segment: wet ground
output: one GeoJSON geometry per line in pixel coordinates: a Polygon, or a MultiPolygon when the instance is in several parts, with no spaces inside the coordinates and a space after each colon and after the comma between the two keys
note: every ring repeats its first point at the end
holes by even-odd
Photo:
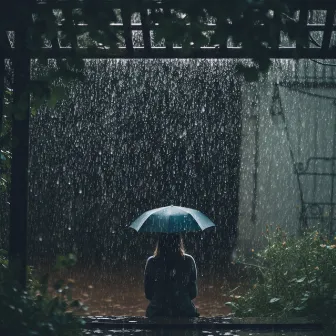
{"type": "Polygon", "coordinates": [[[134,336],[254,336],[258,335],[263,336],[323,336],[322,332],[311,331],[307,331],[301,332],[302,331],[292,332],[257,332],[234,330],[227,331],[199,330],[196,331],[192,330],[166,330],[162,331],[154,330],[131,330],[127,329],[121,330],[105,330],[107,331],[97,329],[93,330],[85,330],[83,335],[92,336],[117,336],[121,335],[134,336]]]}
{"type": "Polygon", "coordinates": [[[262,326],[254,324],[257,321],[246,321],[242,319],[236,319],[232,317],[221,316],[211,317],[203,317],[192,319],[182,319],[172,320],[165,318],[150,321],[146,318],[128,317],[90,317],[86,318],[87,322],[92,328],[84,330],[84,335],[94,336],[92,335],[110,336],[114,335],[145,336],[252,336],[256,335],[271,336],[325,336],[319,326],[313,325],[304,325],[302,321],[296,321],[296,327],[292,324],[291,328],[285,323],[280,326],[268,324],[264,321],[262,326]],[[119,328],[113,328],[114,324],[119,326],[119,328]],[[103,322],[103,327],[98,325],[103,322]],[[147,330],[143,325],[145,322],[147,330]],[[129,327],[133,323],[132,329],[129,327]],[[160,329],[156,327],[160,324],[160,329]],[[162,324],[166,326],[162,328],[162,324]]]}
{"type": "MultiPolygon", "coordinates": [[[[322,331],[277,331],[263,330],[265,331],[230,329],[232,326],[222,329],[214,327],[183,329],[176,328],[158,329],[147,330],[138,328],[139,319],[143,318],[148,301],[144,298],[143,285],[143,265],[139,264],[135,266],[130,266],[123,270],[110,268],[103,269],[95,267],[76,266],[69,271],[58,274],[52,274],[52,281],[60,278],[69,279],[75,280],[73,297],[82,300],[89,309],[81,315],[87,315],[87,321],[112,321],[116,322],[124,320],[126,315],[128,322],[122,328],[104,327],[94,325],[83,331],[83,335],[118,336],[124,335],[131,336],[250,336],[258,335],[269,336],[323,336],[322,331]],[[128,327],[134,322],[133,328],[128,327]]],[[[224,274],[215,269],[200,268],[198,274],[198,296],[194,301],[201,315],[196,321],[200,322],[221,323],[227,324],[233,322],[226,316],[231,313],[229,308],[225,306],[225,302],[233,300],[230,295],[240,295],[244,293],[250,284],[238,276],[232,277],[232,274],[224,274]]],[[[50,266],[38,266],[37,270],[42,273],[48,270],[50,266]]]]}
{"type": "Polygon", "coordinates": [[[255,335],[274,336],[323,336],[323,332],[317,329],[319,327],[311,325],[292,325],[290,330],[286,324],[276,325],[267,324],[262,326],[256,325],[240,319],[235,319],[232,317],[220,317],[220,316],[208,318],[204,317],[192,319],[173,319],[165,318],[150,320],[146,318],[129,317],[92,317],[85,318],[91,328],[83,331],[85,335],[96,335],[109,336],[113,335],[156,336],[223,336],[251,336],[255,335]],[[315,329],[311,331],[307,328],[315,329]]]}
{"type": "MultiPolygon", "coordinates": [[[[148,302],[144,296],[143,281],[143,265],[139,265],[129,267],[125,270],[109,269],[102,270],[94,267],[76,267],[61,276],[64,278],[70,278],[75,281],[73,297],[78,298],[88,306],[88,310],[83,314],[88,315],[122,316],[120,315],[135,316],[144,316],[148,302]]],[[[239,295],[243,290],[246,285],[231,281],[224,276],[208,270],[199,270],[198,277],[198,295],[194,302],[199,311],[202,316],[209,316],[226,315],[230,313],[230,308],[225,306],[225,302],[233,300],[227,294],[233,290],[232,295],[239,295]]],[[[47,267],[36,267],[41,272],[47,267]]],[[[56,279],[57,275],[53,275],[52,279],[56,279]]]]}

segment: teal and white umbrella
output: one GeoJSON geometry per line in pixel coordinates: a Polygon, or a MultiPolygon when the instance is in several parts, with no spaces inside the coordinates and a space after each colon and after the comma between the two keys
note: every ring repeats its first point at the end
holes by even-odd
{"type": "Polygon", "coordinates": [[[153,209],[144,213],[135,220],[129,227],[139,232],[174,233],[185,232],[202,231],[210,227],[214,227],[215,225],[210,219],[198,210],[177,206],[169,206],[153,209]]]}

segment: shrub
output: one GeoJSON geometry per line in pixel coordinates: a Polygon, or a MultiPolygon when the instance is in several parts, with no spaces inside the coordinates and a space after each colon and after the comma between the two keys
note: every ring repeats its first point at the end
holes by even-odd
{"type": "Polygon", "coordinates": [[[258,277],[247,293],[233,302],[225,303],[231,307],[237,317],[265,317],[282,321],[296,317],[304,317],[311,321],[323,323],[330,331],[335,332],[336,328],[336,236],[332,241],[322,236],[317,232],[306,232],[300,237],[289,237],[278,228],[274,234],[266,234],[268,245],[264,250],[256,254],[247,264],[257,270],[258,277]]]}
{"type": "MultiPolygon", "coordinates": [[[[82,335],[82,330],[84,321],[75,313],[85,308],[79,301],[72,299],[72,288],[73,284],[71,280],[65,281],[61,279],[57,281],[51,286],[49,286],[49,274],[42,276],[38,281],[33,275],[32,268],[28,268],[28,286],[27,290],[23,292],[17,289],[8,270],[8,261],[5,253],[2,249],[0,253],[0,315],[1,335],[12,336],[42,335],[45,336],[73,336],[82,335]]],[[[65,257],[58,257],[56,262],[55,269],[59,270],[70,267],[75,263],[75,256],[71,254],[65,257]]]]}

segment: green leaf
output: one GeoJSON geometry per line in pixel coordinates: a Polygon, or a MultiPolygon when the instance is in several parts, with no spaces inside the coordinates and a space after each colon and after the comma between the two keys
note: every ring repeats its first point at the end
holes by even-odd
{"type": "Polygon", "coordinates": [[[302,283],[306,278],[307,277],[303,277],[301,278],[296,280],[297,283],[302,283]]]}
{"type": "Polygon", "coordinates": [[[305,307],[303,306],[299,306],[301,307],[295,307],[294,310],[299,311],[301,311],[305,309],[305,307]]]}
{"type": "Polygon", "coordinates": [[[37,112],[37,108],[35,106],[31,106],[31,116],[36,116],[37,112]]]}
{"type": "Polygon", "coordinates": [[[0,256],[8,256],[8,252],[6,250],[2,249],[0,249],[0,256]]]}
{"type": "Polygon", "coordinates": [[[281,299],[279,298],[273,298],[268,302],[270,303],[274,303],[279,301],[281,299]]]}
{"type": "Polygon", "coordinates": [[[225,305],[228,306],[232,307],[233,308],[238,309],[238,305],[236,303],[232,302],[225,302],[225,305]]]}

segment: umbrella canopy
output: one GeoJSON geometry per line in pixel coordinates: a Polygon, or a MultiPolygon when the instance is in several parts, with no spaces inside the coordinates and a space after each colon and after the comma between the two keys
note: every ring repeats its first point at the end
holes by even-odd
{"type": "Polygon", "coordinates": [[[132,228],[138,232],[146,232],[169,233],[185,232],[202,231],[215,225],[210,219],[198,210],[177,206],[170,206],[162,207],[147,211],[135,220],[129,227],[132,228]]]}

